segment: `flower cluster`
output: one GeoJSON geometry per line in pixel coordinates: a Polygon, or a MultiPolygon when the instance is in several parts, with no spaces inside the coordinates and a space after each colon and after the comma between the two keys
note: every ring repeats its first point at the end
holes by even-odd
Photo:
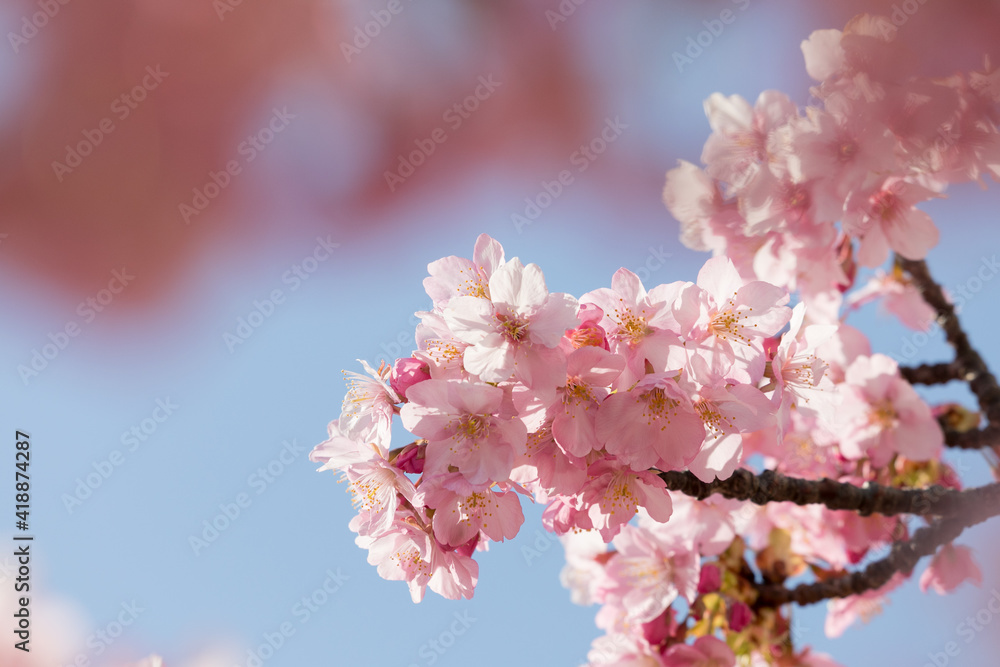
{"type": "Polygon", "coordinates": [[[547,505],[543,521],[555,533],[595,530],[608,542],[642,509],[652,518],[665,523],[672,514],[672,500],[656,471],[689,470],[706,481],[728,476],[742,461],[743,435],[776,428],[775,413],[817,393],[816,405],[825,404],[823,363],[810,357],[809,343],[764,349],[793,316],[785,290],[760,281],[744,281],[727,258],[709,259],[695,283],[677,282],[647,291],[633,272],[619,270],[610,285],[580,297],[549,292],[538,266],[507,258],[498,242],[483,234],[478,240],[471,260],[451,256],[430,264],[425,287],[435,307],[421,314],[413,355],[376,370],[365,364],[366,375],[353,374],[340,418],[329,425],[330,438],[312,451],[311,458],[345,474],[359,512],[350,526],[384,578],[407,580],[414,600],[420,600],[427,586],[448,598],[471,597],[479,571],[472,554],[488,542],[514,538],[522,524],[521,495],[547,505]],[[395,416],[417,440],[403,447],[390,448],[392,425],[395,416]]]}
{"type": "Polygon", "coordinates": [[[692,248],[730,257],[743,275],[761,277],[801,294],[802,300],[835,317],[844,292],[854,281],[857,265],[876,268],[886,261],[890,250],[907,259],[923,259],[938,240],[939,232],[932,219],[915,205],[939,196],[947,184],[1000,176],[1000,112],[1000,72],[990,69],[938,79],[914,78],[890,64],[896,28],[886,17],[859,15],[842,30],[818,30],[802,43],[807,72],[818,84],[810,90],[821,103],[801,111],[783,92],[762,92],[753,106],[741,97],[713,94],[704,104],[712,131],[701,156],[704,168],[685,162],[667,174],[664,202],[682,227],[682,241],[692,248]]]}
{"type": "MultiPolygon", "coordinates": [[[[920,260],[937,241],[936,225],[915,205],[939,195],[948,183],[1000,175],[1000,79],[988,70],[938,80],[908,79],[880,64],[895,29],[884,19],[860,15],[843,30],[816,31],[803,45],[808,72],[819,82],[812,92],[823,104],[801,111],[782,93],[765,92],[753,107],[739,97],[711,96],[705,106],[713,130],[702,155],[704,170],[686,162],[668,173],[664,197],[691,248],[714,251],[695,279],[646,287],[633,272],[621,268],[606,286],[578,297],[549,292],[540,267],[507,257],[497,240],[480,235],[470,259],[451,256],[431,263],[423,285],[434,306],[420,314],[411,356],[351,375],[342,411],[310,458],[346,479],[358,513],[349,526],[383,578],[406,581],[415,602],[430,588],[448,599],[471,598],[479,575],[474,553],[519,534],[522,496],[544,506],[543,526],[563,539],[568,562],[562,578],[577,603],[602,605],[596,621],[607,634],[594,642],[589,659],[592,665],[836,667],[830,658],[792,645],[790,619],[782,608],[757,604],[761,584],[779,585],[808,571],[820,581],[840,575],[911,532],[907,519],[788,503],[755,504],[713,497],[700,501],[667,489],[663,473],[682,470],[707,483],[729,478],[738,467],[759,467],[799,478],[912,489],[961,486],[956,473],[940,460],[944,442],[939,417],[904,377],[896,361],[873,351],[865,335],[842,320],[854,308],[877,297],[909,327],[927,329],[935,314],[897,264],[854,292],[859,264],[876,269],[890,254],[920,260]],[[393,447],[395,418],[414,438],[393,447]]],[[[943,593],[981,577],[968,549],[947,545],[920,578],[921,589],[943,593]]],[[[830,603],[825,631],[835,637],[857,618],[867,619],[906,577],[899,573],[881,588],[830,603]]]]}

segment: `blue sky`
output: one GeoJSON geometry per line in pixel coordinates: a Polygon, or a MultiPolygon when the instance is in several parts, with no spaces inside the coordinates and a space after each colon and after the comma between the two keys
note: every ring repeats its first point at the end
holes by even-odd
{"type": "MultiPolygon", "coordinates": [[[[580,294],[608,283],[617,267],[639,268],[654,251],[672,255],[650,283],[694,278],[706,256],[685,250],[655,186],[622,209],[619,194],[600,185],[601,170],[583,173],[536,221],[518,233],[509,217],[539,190],[538,178],[485,166],[453,184],[449,198],[403,196],[376,238],[337,233],[365,220],[315,221],[251,251],[219,240],[157,305],[138,312],[109,305],[25,386],[15,369],[69,321],[80,321],[77,304],[102,286],[85,286],[76,294],[56,293],[11,271],[0,255],[5,362],[0,377],[5,431],[28,430],[33,441],[35,571],[42,590],[76,601],[94,629],[113,621],[124,603],[136,601],[145,609],[110,650],[134,659],[155,650],[177,660],[194,648],[221,638],[247,649],[286,629],[282,645],[265,663],[270,667],[316,664],[433,665],[580,664],[595,635],[594,609],[575,607],[557,581],[563,559],[560,545],[540,529],[540,507],[525,507],[526,521],[518,538],[478,556],[482,572],[474,601],[451,602],[431,594],[414,606],[403,583],[381,581],[346,527],[352,513],[348,496],[331,473],[317,474],[305,454],[324,437],[345,392],[341,369],[357,370],[356,357],[374,361],[402,336],[412,340],[412,313],[429,305],[421,285],[429,261],[451,254],[469,256],[477,234],[487,231],[505,245],[507,254],[541,265],[551,290],[580,294]],[[282,299],[246,340],[230,349],[225,335],[279,289],[282,299]],[[313,254],[320,238],[341,244],[299,284],[282,277],[313,254]],[[107,467],[112,457],[120,462],[90,495],[66,506],[82,479],[107,467]],[[228,526],[209,542],[203,528],[229,511],[228,526]],[[136,427],[146,438],[137,444],[122,435],[136,427]],[[192,536],[207,540],[195,549],[192,536]]],[[[680,157],[696,162],[708,131],[700,102],[715,90],[754,98],[763,88],[780,88],[805,103],[808,93],[797,43],[813,28],[790,12],[752,5],[681,75],[670,55],[702,19],[692,13],[666,28],[662,40],[626,40],[654,29],[626,11],[612,28],[618,40],[610,53],[581,48],[581,57],[592,57],[609,116],[620,115],[629,127],[607,152],[662,152],[664,172],[680,157]]],[[[894,595],[887,612],[832,643],[823,636],[823,605],[795,612],[802,642],[831,653],[845,665],[894,664],[920,666],[952,640],[962,642],[955,664],[984,665],[996,659],[982,633],[966,644],[953,628],[984,607],[999,584],[995,569],[982,589],[967,585],[949,598],[921,594],[913,582],[894,595]]],[[[964,284],[1000,247],[996,192],[968,186],[926,206],[944,233],[930,263],[945,286],[964,284]]],[[[962,315],[968,330],[994,368],[1000,363],[991,335],[997,328],[998,282],[987,282],[962,315]]],[[[911,334],[870,307],[855,318],[879,351],[894,353],[911,334]]],[[[960,541],[977,546],[981,564],[996,559],[996,529],[988,524],[971,531],[960,541]]],[[[981,456],[948,454],[951,460],[969,466],[969,483],[986,482],[981,456]]],[[[921,350],[927,360],[947,359],[947,348],[936,339],[921,350]]],[[[967,391],[949,387],[927,395],[968,401],[967,391]]],[[[587,21],[585,4],[573,20],[587,21]]]]}

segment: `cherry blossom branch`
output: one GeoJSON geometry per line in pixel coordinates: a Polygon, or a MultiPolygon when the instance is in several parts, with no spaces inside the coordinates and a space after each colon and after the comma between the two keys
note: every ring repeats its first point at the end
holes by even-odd
{"type": "MultiPolygon", "coordinates": [[[[942,289],[931,277],[925,261],[910,260],[897,256],[896,260],[901,268],[908,273],[926,301],[938,313],[938,321],[944,332],[948,342],[955,350],[956,355],[954,363],[961,377],[969,383],[970,388],[976,396],[980,407],[994,431],[1000,427],[1000,385],[980,355],[972,346],[958,319],[953,305],[949,302],[942,289]]],[[[983,442],[981,447],[991,443],[983,442]]]]}
{"type": "Polygon", "coordinates": [[[947,383],[951,381],[963,379],[960,364],[955,361],[933,364],[925,364],[911,367],[901,366],[900,371],[903,378],[912,384],[934,385],[947,383]]]}
{"type": "Polygon", "coordinates": [[[951,430],[945,430],[945,443],[950,447],[960,449],[966,449],[973,450],[1000,446],[1000,426],[991,425],[984,428],[967,432],[959,432],[951,430]]]}
{"type": "Polygon", "coordinates": [[[940,546],[952,542],[967,528],[1000,514],[1000,496],[996,496],[989,501],[970,506],[964,516],[938,519],[916,531],[909,540],[896,542],[887,557],[870,564],[862,570],[811,584],[802,584],[789,589],[779,585],[758,585],[759,598],[754,605],[758,607],[775,606],[790,603],[802,605],[814,604],[825,599],[846,597],[881,588],[898,572],[909,574],[922,557],[933,554],[940,546]]]}
{"type": "Polygon", "coordinates": [[[705,483],[689,471],[671,471],[658,473],[668,489],[702,500],[714,494],[733,499],[750,501],[761,506],[769,502],[792,502],[799,505],[822,504],[830,509],[857,511],[862,517],[875,513],[888,516],[902,514],[929,516],[948,516],[966,513],[970,508],[982,504],[1000,504],[1000,482],[962,491],[935,486],[924,489],[901,489],[870,483],[861,487],[826,478],[813,480],[790,477],[769,470],[757,475],[746,469],[739,469],[726,479],[705,483]]]}

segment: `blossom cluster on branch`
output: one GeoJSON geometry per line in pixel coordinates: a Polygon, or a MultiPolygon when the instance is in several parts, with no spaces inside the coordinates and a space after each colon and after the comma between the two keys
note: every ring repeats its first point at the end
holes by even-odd
{"type": "Polygon", "coordinates": [[[349,377],[350,389],[326,439],[309,456],[346,479],[358,513],[349,526],[382,578],[406,581],[414,602],[428,589],[452,599],[472,597],[479,573],[475,552],[519,534],[523,498],[544,505],[543,525],[563,539],[568,562],[562,578],[576,602],[602,604],[596,623],[608,634],[594,642],[589,658],[592,665],[765,665],[831,667],[832,659],[794,645],[787,603],[831,599],[825,630],[831,637],[878,609],[885,595],[908,578],[920,556],[937,553],[920,578],[920,587],[942,593],[981,576],[968,548],[950,543],[964,528],[1000,512],[997,485],[967,490],[942,456],[946,444],[990,442],[1000,389],[958,327],[953,310],[920,261],[938,240],[937,227],[916,205],[939,195],[948,183],[1000,175],[1000,74],[988,70],[933,80],[908,77],[886,65],[895,27],[880,17],[859,16],[843,30],[818,31],[802,44],[818,105],[801,110],[785,95],[769,90],[753,106],[738,96],[713,95],[704,105],[712,128],[699,168],[687,162],[668,173],[664,199],[690,247],[714,252],[694,280],[646,287],[634,273],[621,268],[606,286],[576,297],[549,291],[540,267],[507,257],[499,242],[482,234],[469,258],[447,257],[431,263],[423,285],[434,306],[419,315],[412,355],[349,377]],[[874,352],[865,335],[842,320],[852,309],[875,298],[915,329],[941,320],[957,359],[939,368],[903,369],[891,357],[874,352]],[[941,376],[969,381],[990,424],[980,431],[980,415],[958,406],[929,406],[910,383],[941,376]],[[858,265],[878,269],[893,254],[893,265],[854,291],[858,265]],[[397,420],[414,438],[400,447],[391,443],[397,420]],[[791,589],[784,584],[808,573],[813,581],[791,589]],[[915,531],[910,515],[930,523],[915,531]]]}

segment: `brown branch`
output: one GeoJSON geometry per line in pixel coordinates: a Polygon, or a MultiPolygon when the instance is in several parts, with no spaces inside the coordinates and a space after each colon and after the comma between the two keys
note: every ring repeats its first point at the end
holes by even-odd
{"type": "Polygon", "coordinates": [[[981,449],[991,447],[996,447],[1000,442],[1000,426],[991,425],[984,428],[966,432],[960,432],[945,429],[945,444],[949,447],[960,449],[981,449]]]}
{"type": "Polygon", "coordinates": [[[910,260],[897,256],[896,260],[902,269],[908,273],[926,301],[937,313],[939,322],[949,343],[956,351],[955,363],[962,378],[968,381],[970,388],[976,396],[982,411],[992,427],[1000,427],[1000,386],[982,358],[972,345],[960,324],[953,305],[949,302],[940,286],[933,280],[924,261],[910,260]]]}
{"type": "Polygon", "coordinates": [[[898,571],[908,575],[922,557],[932,554],[942,545],[953,541],[967,528],[1000,514],[1000,495],[989,501],[967,507],[966,512],[961,516],[937,519],[927,526],[917,530],[909,540],[896,542],[887,557],[870,564],[862,570],[819,582],[799,585],[791,589],[778,585],[759,585],[757,607],[776,606],[788,603],[803,605],[813,604],[825,599],[846,597],[882,588],[898,571]]]}
{"type": "Polygon", "coordinates": [[[733,499],[750,501],[759,505],[771,502],[791,502],[799,505],[822,504],[831,509],[857,511],[862,517],[875,513],[888,516],[902,514],[930,516],[943,516],[959,514],[978,504],[1000,503],[1000,482],[962,491],[935,486],[924,489],[902,489],[867,483],[861,487],[827,478],[812,480],[790,477],[771,471],[765,471],[757,475],[746,469],[739,469],[729,478],[708,483],[701,481],[690,471],[671,471],[658,473],[668,489],[702,500],[714,494],[733,499]]]}
{"type": "Polygon", "coordinates": [[[963,379],[960,365],[955,361],[943,363],[925,364],[911,367],[903,366],[899,369],[903,378],[911,384],[934,385],[947,383],[951,381],[963,379]]]}

